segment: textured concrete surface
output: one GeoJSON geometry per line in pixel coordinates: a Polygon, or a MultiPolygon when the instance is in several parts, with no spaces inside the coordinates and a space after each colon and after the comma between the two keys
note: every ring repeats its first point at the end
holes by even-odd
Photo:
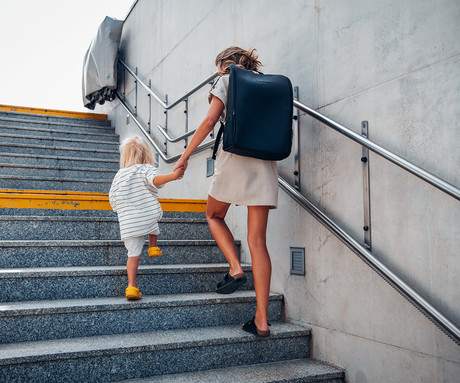
{"type": "MultiPolygon", "coordinates": [[[[0,281],[3,287],[0,301],[7,302],[35,300],[64,299],[123,296],[127,285],[126,266],[94,266],[88,267],[4,269],[0,271],[0,281]]],[[[228,269],[228,265],[220,264],[194,264],[190,265],[145,265],[139,266],[137,277],[138,285],[143,293],[147,295],[172,294],[195,292],[210,292],[215,291],[216,285],[224,276],[228,269]]],[[[245,290],[254,289],[250,266],[243,264],[243,269],[248,277],[248,282],[240,289],[245,290]]]]}
{"type": "MultiPolygon", "coordinates": [[[[83,239],[88,240],[103,239],[107,240],[112,239],[120,239],[119,226],[117,218],[74,217],[56,216],[0,216],[0,240],[43,240],[41,239],[54,240],[58,239],[67,240],[72,240],[83,239]]],[[[212,236],[209,230],[206,219],[200,218],[186,218],[182,219],[165,217],[160,222],[160,239],[169,240],[178,239],[182,240],[187,239],[201,239],[211,240],[212,236]]]]}
{"type": "Polygon", "coordinates": [[[65,167],[69,168],[76,167],[90,167],[98,169],[103,168],[118,171],[120,165],[118,159],[103,159],[101,158],[96,161],[94,159],[90,158],[61,157],[49,155],[40,155],[12,153],[0,153],[0,163],[35,165],[65,167]]]}
{"type": "MultiPolygon", "coordinates": [[[[21,268],[52,267],[87,266],[113,266],[126,264],[127,258],[127,251],[122,240],[47,240],[45,241],[0,241],[0,269],[21,268]]],[[[212,240],[159,240],[158,244],[164,254],[160,257],[150,258],[147,253],[148,246],[147,241],[142,252],[140,264],[153,265],[205,263],[227,263],[216,243],[212,240]]],[[[237,251],[240,243],[236,242],[237,251]]]]}
{"type": "Polygon", "coordinates": [[[92,132],[85,131],[81,128],[70,131],[63,129],[56,129],[39,127],[35,127],[25,126],[27,127],[5,125],[0,118],[0,134],[5,134],[12,135],[16,134],[23,135],[32,135],[46,137],[72,138],[86,140],[90,139],[95,140],[114,142],[118,143],[119,137],[111,131],[105,133],[96,131],[96,132],[90,131],[92,132]]]}
{"type": "Polygon", "coordinates": [[[308,359],[301,359],[299,360],[293,360],[247,366],[230,367],[225,369],[216,369],[212,370],[171,375],[158,376],[142,379],[135,379],[117,383],[184,383],[188,382],[201,383],[225,383],[229,382],[236,383],[273,383],[277,382],[294,383],[340,383],[344,382],[345,371],[341,370],[319,361],[308,359]]]}
{"type": "MultiPolygon", "coordinates": [[[[240,324],[256,310],[255,291],[239,291],[231,295],[220,295],[213,293],[170,294],[154,296],[144,295],[141,301],[127,301],[124,297],[64,300],[56,301],[34,301],[3,304],[0,313],[0,343],[26,342],[31,341],[141,332],[170,329],[175,329],[234,324],[240,324]]],[[[281,321],[282,295],[271,295],[269,302],[269,321],[281,321]]]]}
{"type": "Polygon", "coordinates": [[[46,374],[49,382],[94,382],[104,379],[117,380],[164,374],[234,366],[240,364],[266,363],[280,360],[305,358],[309,356],[309,331],[303,327],[277,322],[273,322],[271,329],[271,336],[267,338],[257,338],[234,325],[174,330],[165,330],[147,333],[127,334],[58,340],[29,343],[7,344],[0,351],[0,380],[7,382],[23,382],[46,374]]]}
{"type": "Polygon", "coordinates": [[[41,125],[50,125],[65,126],[69,127],[69,131],[75,127],[85,127],[90,126],[96,128],[110,129],[111,125],[111,120],[102,120],[79,118],[66,117],[62,116],[44,115],[29,113],[23,113],[0,111],[0,121],[11,121],[22,122],[26,121],[28,125],[34,122],[41,125]]]}
{"type": "Polygon", "coordinates": [[[90,157],[95,159],[99,158],[114,159],[119,159],[119,153],[118,148],[115,150],[111,150],[95,149],[91,150],[84,147],[57,147],[50,145],[40,145],[33,143],[29,144],[13,143],[4,143],[3,140],[0,144],[0,152],[46,155],[63,156],[68,158],[70,150],[73,157],[81,157],[88,158],[90,157]]]}

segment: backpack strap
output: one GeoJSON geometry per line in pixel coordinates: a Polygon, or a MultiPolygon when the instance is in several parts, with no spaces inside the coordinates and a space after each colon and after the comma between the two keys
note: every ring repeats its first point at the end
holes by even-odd
{"type": "Polygon", "coordinates": [[[218,132],[216,138],[214,146],[213,151],[212,159],[214,160],[216,159],[216,155],[219,145],[224,129],[224,125],[222,121],[218,132]]]}

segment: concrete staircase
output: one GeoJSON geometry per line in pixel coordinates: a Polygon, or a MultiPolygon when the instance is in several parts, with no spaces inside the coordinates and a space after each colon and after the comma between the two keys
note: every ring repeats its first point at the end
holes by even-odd
{"type": "Polygon", "coordinates": [[[144,249],[138,280],[144,299],[134,302],[124,299],[124,290],[127,284],[125,247],[120,240],[116,216],[111,210],[87,209],[74,199],[105,199],[113,177],[118,168],[118,139],[108,121],[90,119],[0,111],[0,188],[4,195],[0,202],[0,358],[0,382],[112,382],[116,381],[145,382],[344,382],[344,371],[310,359],[310,329],[282,322],[283,296],[271,294],[269,305],[272,335],[267,338],[257,338],[240,330],[240,323],[251,318],[256,308],[250,265],[243,265],[250,280],[244,289],[226,297],[215,293],[215,286],[227,270],[225,260],[211,236],[203,213],[174,211],[166,212],[161,224],[160,246],[165,255],[151,260],[144,249]]]}

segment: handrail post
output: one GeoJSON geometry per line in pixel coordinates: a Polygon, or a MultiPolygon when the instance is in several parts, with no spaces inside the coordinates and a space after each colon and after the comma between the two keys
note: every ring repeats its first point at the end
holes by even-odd
{"type": "MultiPolygon", "coordinates": [[[[148,133],[151,134],[151,96],[152,95],[148,94],[149,107],[149,111],[148,128],[148,133]]],[[[151,79],[149,79],[149,88],[151,88],[151,79]]]]}
{"type": "MultiPolygon", "coordinates": [[[[187,97],[184,101],[185,105],[184,113],[185,115],[185,133],[188,133],[188,99],[187,97]]],[[[185,138],[184,149],[186,149],[188,145],[188,138],[185,138]]]]}
{"type": "MultiPolygon", "coordinates": [[[[136,78],[135,81],[135,99],[134,114],[137,118],[138,107],[137,109],[138,103],[138,82],[136,78]]],[[[138,74],[138,67],[136,67],[135,71],[136,77],[138,74]]]]}
{"type": "MultiPolygon", "coordinates": [[[[301,186],[300,163],[300,131],[299,125],[300,121],[299,110],[298,108],[294,106],[293,121],[293,138],[294,160],[294,184],[295,188],[299,191],[301,190],[301,186]]],[[[298,86],[293,87],[294,95],[294,99],[297,100],[299,99],[299,90],[298,86]]]]}
{"type": "MultiPolygon", "coordinates": [[[[165,109],[164,112],[165,118],[165,122],[164,129],[166,133],[168,129],[168,109],[165,109]]],[[[164,154],[167,155],[167,139],[165,139],[164,144],[164,154]]],[[[168,94],[165,94],[165,100],[164,102],[167,106],[168,102],[168,94]]]]}
{"type": "MultiPolygon", "coordinates": [[[[364,224],[363,228],[364,232],[364,244],[366,248],[370,251],[372,250],[371,235],[371,217],[370,194],[370,173],[369,150],[366,146],[362,146],[362,155],[361,160],[363,168],[363,190],[364,224]]],[[[362,121],[361,125],[362,131],[362,137],[369,138],[368,121],[362,121]]]]}

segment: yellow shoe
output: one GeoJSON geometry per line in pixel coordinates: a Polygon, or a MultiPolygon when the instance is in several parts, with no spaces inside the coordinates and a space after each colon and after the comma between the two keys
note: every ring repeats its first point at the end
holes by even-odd
{"type": "Polygon", "coordinates": [[[159,247],[151,247],[148,249],[148,253],[149,257],[157,257],[162,255],[162,252],[159,247]]]}
{"type": "Polygon", "coordinates": [[[129,300],[138,300],[142,298],[142,293],[140,293],[139,288],[131,286],[130,286],[125,289],[126,298],[129,300]]]}

